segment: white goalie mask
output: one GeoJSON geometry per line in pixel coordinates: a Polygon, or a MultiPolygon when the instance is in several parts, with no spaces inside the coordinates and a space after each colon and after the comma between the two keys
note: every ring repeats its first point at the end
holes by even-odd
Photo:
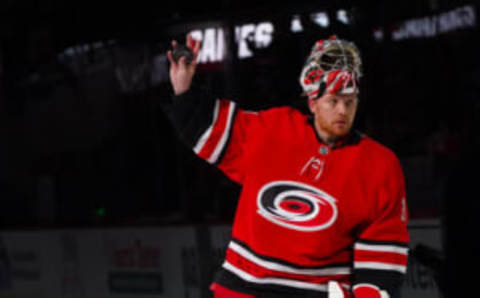
{"type": "Polygon", "coordinates": [[[358,80],[361,76],[361,61],[359,52],[356,46],[351,42],[339,39],[335,35],[326,40],[320,40],[315,43],[308,58],[302,70],[299,80],[304,92],[303,95],[308,96],[309,99],[314,99],[322,96],[325,92],[333,94],[338,93],[345,94],[358,92],[358,80]]]}

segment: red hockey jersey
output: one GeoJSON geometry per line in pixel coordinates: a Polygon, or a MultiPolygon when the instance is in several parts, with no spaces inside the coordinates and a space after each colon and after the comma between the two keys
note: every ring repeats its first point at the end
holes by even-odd
{"type": "Polygon", "coordinates": [[[406,269],[408,248],[407,215],[404,180],[400,164],[393,152],[368,137],[354,132],[334,146],[327,146],[316,133],[311,117],[289,107],[275,108],[259,112],[250,112],[238,108],[234,102],[226,100],[217,100],[212,106],[214,111],[208,115],[208,124],[189,125],[198,128],[195,133],[183,133],[190,136],[189,141],[197,155],[220,168],[228,177],[242,185],[232,232],[232,239],[227,248],[225,260],[216,278],[215,282],[233,290],[270,297],[326,297],[327,281],[335,280],[348,289],[354,284],[372,284],[389,291],[398,286],[406,269]]]}

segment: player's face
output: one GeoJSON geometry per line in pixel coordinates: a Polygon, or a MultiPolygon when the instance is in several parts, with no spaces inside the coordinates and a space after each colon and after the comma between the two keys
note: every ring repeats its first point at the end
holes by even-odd
{"type": "Polygon", "coordinates": [[[339,138],[348,134],[354,121],[358,103],[358,98],[356,93],[344,95],[336,94],[326,94],[313,102],[311,108],[315,118],[315,126],[320,136],[327,142],[335,141],[339,138]]]}

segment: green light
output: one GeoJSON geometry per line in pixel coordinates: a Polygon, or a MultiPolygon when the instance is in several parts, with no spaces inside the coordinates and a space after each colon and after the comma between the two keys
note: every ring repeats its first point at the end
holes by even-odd
{"type": "Polygon", "coordinates": [[[106,209],[102,207],[101,208],[97,208],[95,209],[95,213],[99,216],[105,216],[106,214],[106,209]]]}

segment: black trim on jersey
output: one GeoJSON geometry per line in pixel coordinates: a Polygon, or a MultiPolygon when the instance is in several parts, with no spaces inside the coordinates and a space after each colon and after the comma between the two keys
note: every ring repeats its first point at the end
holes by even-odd
{"type": "Polygon", "coordinates": [[[399,272],[393,271],[380,270],[368,269],[354,269],[354,285],[362,283],[372,284],[378,286],[382,290],[386,290],[391,296],[398,291],[402,284],[405,275],[399,272]]]}
{"type": "Polygon", "coordinates": [[[229,145],[232,138],[233,126],[234,128],[235,120],[238,112],[238,108],[235,104],[234,110],[235,109],[232,116],[230,125],[227,137],[227,139],[216,161],[215,161],[214,165],[217,165],[221,163],[229,145]]]}
{"type": "Polygon", "coordinates": [[[222,268],[216,273],[214,282],[229,289],[243,293],[253,295],[260,298],[327,298],[328,296],[327,292],[307,290],[304,290],[285,286],[266,284],[260,284],[248,282],[238,277],[234,274],[222,268]]]}
{"type": "Polygon", "coordinates": [[[334,147],[334,149],[339,148],[350,145],[355,145],[359,143],[363,138],[363,134],[356,130],[352,130],[347,137],[345,142],[344,142],[338,146],[334,147]]]}
{"type": "Polygon", "coordinates": [[[193,86],[186,92],[177,96],[173,96],[172,100],[162,105],[164,111],[170,120],[173,126],[176,130],[180,138],[185,144],[191,148],[193,148],[200,137],[208,128],[212,123],[215,104],[215,98],[205,90],[193,86]]]}
{"type": "Polygon", "coordinates": [[[231,241],[241,246],[257,257],[267,261],[269,261],[297,269],[323,269],[339,267],[347,267],[352,268],[352,264],[350,262],[344,263],[337,263],[319,266],[303,266],[296,264],[288,262],[287,261],[262,255],[257,253],[250,248],[247,244],[233,237],[231,241]]]}
{"type": "Polygon", "coordinates": [[[407,248],[409,248],[409,244],[404,242],[390,241],[380,241],[374,240],[360,239],[354,242],[368,245],[389,245],[402,247],[407,248]]]}

